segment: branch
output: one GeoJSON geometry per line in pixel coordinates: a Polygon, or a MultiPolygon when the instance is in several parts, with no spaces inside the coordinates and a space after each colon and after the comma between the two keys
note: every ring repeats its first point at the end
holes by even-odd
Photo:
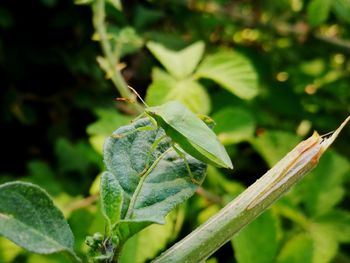
{"type": "Polygon", "coordinates": [[[305,40],[307,37],[311,37],[316,40],[325,43],[334,47],[342,50],[347,53],[350,53],[350,41],[348,40],[333,36],[328,36],[315,32],[310,31],[309,25],[303,22],[301,22],[294,24],[290,24],[286,22],[281,20],[281,18],[277,19],[272,19],[267,22],[261,22],[258,18],[254,16],[244,15],[241,12],[237,11],[234,5],[232,5],[227,8],[218,11],[220,16],[226,16],[230,18],[234,21],[244,26],[249,27],[254,27],[271,30],[277,34],[283,36],[293,35],[299,39],[305,40]]]}
{"type": "Polygon", "coordinates": [[[317,33],[313,35],[315,39],[337,47],[343,49],[345,52],[350,53],[350,41],[335,37],[328,37],[317,33]]]}
{"type": "MultiPolygon", "coordinates": [[[[111,79],[113,83],[119,92],[121,96],[132,101],[134,97],[130,90],[129,90],[128,86],[119,70],[115,67],[118,63],[119,58],[118,58],[113,54],[106,29],[105,20],[106,16],[105,9],[105,0],[96,0],[93,6],[93,24],[99,36],[100,40],[101,47],[110,69],[112,73],[111,79]]],[[[134,109],[138,112],[143,112],[143,106],[136,102],[137,103],[131,104],[134,109]]]]}
{"type": "Polygon", "coordinates": [[[320,137],[316,132],[308,139],[300,143],[271,169],[239,196],[227,205],[217,214],[212,217],[206,222],[182,240],[166,251],[155,260],[154,263],[181,262],[193,263],[197,262],[201,262],[205,260],[224,244],[228,241],[244,227],[256,218],[300,180],[311,170],[316,167],[319,159],[336,138],[345,125],[350,121],[350,115],[340,126],[335,132],[320,137]]]}
{"type": "Polygon", "coordinates": [[[65,210],[68,212],[72,212],[79,209],[90,206],[91,205],[96,202],[98,198],[98,194],[96,194],[87,197],[83,199],[72,203],[68,206],[67,206],[65,210]]]}

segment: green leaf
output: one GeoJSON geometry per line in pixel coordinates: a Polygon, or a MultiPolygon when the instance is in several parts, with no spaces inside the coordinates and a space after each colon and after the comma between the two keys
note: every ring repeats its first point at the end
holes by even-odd
{"type": "Polygon", "coordinates": [[[198,224],[202,224],[204,223],[220,211],[221,206],[217,204],[213,204],[209,206],[206,204],[202,210],[198,213],[197,218],[198,224]]]}
{"type": "Polygon", "coordinates": [[[217,133],[220,140],[223,144],[230,144],[237,143],[242,141],[251,139],[253,137],[255,128],[255,122],[254,118],[250,112],[245,109],[241,107],[228,107],[218,112],[212,116],[217,124],[214,128],[214,131],[217,133]]]}
{"type": "Polygon", "coordinates": [[[93,3],[94,0],[74,0],[74,4],[79,5],[88,5],[92,3],[93,3]]]}
{"type": "Polygon", "coordinates": [[[191,45],[180,51],[173,51],[166,48],[160,44],[153,42],[148,42],[147,47],[152,53],[161,63],[167,70],[171,75],[177,79],[183,79],[188,77],[192,74],[202,57],[203,56],[204,48],[205,47],[203,42],[197,42],[191,45]]]}
{"type": "MultiPolygon", "coordinates": [[[[216,135],[207,124],[195,115],[187,108],[182,104],[176,101],[171,101],[159,106],[145,108],[145,113],[155,119],[158,125],[160,125],[166,129],[169,135],[174,141],[178,145],[188,153],[199,160],[209,164],[213,164],[214,166],[233,169],[233,164],[224,147],[218,140],[216,135]]],[[[214,123],[207,118],[207,121],[214,123]]]]}
{"type": "Polygon", "coordinates": [[[311,235],[305,234],[299,234],[288,240],[288,241],[283,247],[277,259],[277,263],[301,263],[299,262],[308,263],[313,263],[314,242],[310,236],[311,235]]]}
{"type": "Polygon", "coordinates": [[[236,258],[239,263],[269,263],[274,262],[277,254],[278,244],[277,235],[278,231],[277,224],[277,220],[271,211],[267,211],[258,218],[243,229],[232,241],[235,253],[236,258]]]}
{"type": "MultiPolygon", "coordinates": [[[[116,57],[119,58],[123,57],[126,55],[135,53],[137,51],[143,47],[144,43],[144,42],[143,38],[139,35],[137,33],[135,29],[131,27],[125,27],[121,28],[115,27],[110,27],[109,30],[109,36],[113,39],[114,45],[114,52],[116,57]]],[[[116,1],[114,0],[109,0],[112,1],[116,1]]]]}
{"type": "Polygon", "coordinates": [[[46,192],[37,186],[29,183],[17,182],[12,182],[0,185],[0,234],[11,240],[20,246],[30,251],[43,254],[48,254],[62,251],[66,251],[76,258],[73,248],[74,242],[74,238],[70,228],[63,216],[62,212],[57,209],[46,192]]]}
{"type": "Polygon", "coordinates": [[[342,185],[350,169],[350,164],[344,157],[334,152],[326,152],[322,158],[322,159],[317,168],[297,186],[292,194],[301,199],[308,213],[317,216],[328,212],[337,204],[341,201],[345,193],[344,185],[342,185]]]}
{"type": "MultiPolygon", "coordinates": [[[[192,181],[189,175],[184,162],[172,148],[170,139],[162,140],[153,152],[149,154],[152,144],[159,138],[165,134],[163,129],[159,129],[148,131],[141,131],[135,132],[136,128],[153,125],[148,118],[145,118],[122,127],[115,131],[114,134],[121,134],[134,131],[134,132],[126,136],[119,138],[108,138],[105,143],[104,156],[105,163],[109,172],[115,176],[123,190],[123,204],[121,214],[121,221],[119,224],[119,230],[122,236],[122,239],[131,236],[151,223],[164,223],[164,217],[175,207],[180,204],[193,195],[197,187],[192,181]],[[150,160],[148,168],[158,159],[160,160],[150,172],[147,176],[139,176],[145,169],[148,158],[150,160]]],[[[205,175],[206,165],[190,156],[186,154],[186,157],[191,169],[193,175],[197,181],[202,181],[205,175]]]]}
{"type": "Polygon", "coordinates": [[[146,102],[151,106],[160,105],[172,100],[176,100],[181,102],[194,112],[205,115],[209,113],[211,108],[211,104],[210,99],[208,94],[202,85],[193,79],[189,79],[177,80],[167,73],[161,70],[162,69],[155,68],[152,73],[153,83],[148,87],[146,98],[146,102]]]}
{"type": "Polygon", "coordinates": [[[350,23],[350,0],[333,0],[332,3],[332,7],[333,11],[340,21],[341,20],[342,20],[348,23],[350,23]]]}
{"type": "Polygon", "coordinates": [[[174,233],[175,222],[174,213],[171,213],[167,216],[165,225],[152,225],[144,229],[129,239],[124,246],[122,252],[120,260],[121,263],[126,263],[130,262],[137,263],[142,263],[155,257],[161,250],[165,248],[167,244],[171,239],[175,238],[174,233]]]}
{"type": "MultiPolygon", "coordinates": [[[[75,241],[75,251],[80,254],[85,254],[86,252],[86,245],[84,241],[86,240],[87,235],[91,234],[90,229],[91,226],[95,219],[96,215],[102,216],[101,215],[101,213],[96,213],[95,204],[90,205],[83,208],[77,209],[72,212],[69,217],[69,221],[68,221],[74,235],[75,241]]],[[[105,223],[102,219],[101,226],[105,226],[105,223]]]]}
{"type": "Polygon", "coordinates": [[[23,181],[27,181],[45,189],[50,195],[51,196],[58,196],[63,193],[62,185],[56,180],[54,172],[47,162],[36,160],[34,160],[27,163],[27,170],[28,170],[27,174],[23,179],[23,181]]]}
{"type": "Polygon", "coordinates": [[[248,100],[254,98],[258,93],[258,77],[256,72],[249,60],[237,52],[227,51],[221,51],[217,53],[206,57],[199,66],[195,74],[199,78],[206,78],[211,79],[216,82],[229,91],[242,99],[248,100]]]}
{"type": "Polygon", "coordinates": [[[211,191],[212,191],[216,193],[217,191],[218,195],[223,196],[224,202],[225,203],[227,203],[232,200],[244,191],[245,187],[240,183],[237,181],[230,180],[230,179],[226,177],[223,173],[221,173],[219,169],[213,166],[208,166],[207,175],[205,182],[205,186],[211,189],[211,191]]]}
{"type": "Polygon", "coordinates": [[[118,10],[121,11],[122,11],[122,7],[121,2],[120,0],[107,0],[108,4],[109,3],[118,10]]]}
{"type": "Polygon", "coordinates": [[[100,190],[101,206],[102,213],[107,221],[109,226],[111,227],[115,224],[120,220],[121,209],[123,197],[122,189],[118,182],[117,178],[112,174],[108,172],[102,173],[100,190]]]}
{"type": "Polygon", "coordinates": [[[88,126],[86,131],[90,135],[102,135],[109,136],[115,129],[115,127],[121,126],[126,124],[130,122],[131,121],[131,117],[118,113],[115,109],[105,109],[99,108],[101,109],[95,109],[94,112],[97,117],[97,120],[88,126]]]}
{"type": "Polygon", "coordinates": [[[269,165],[271,167],[279,161],[285,154],[291,150],[291,148],[299,142],[299,138],[295,135],[291,133],[282,131],[267,131],[255,139],[251,140],[252,145],[257,152],[262,156],[269,165]]]}
{"type": "Polygon", "coordinates": [[[26,262],[27,263],[67,263],[67,257],[64,256],[66,255],[58,254],[43,255],[37,254],[30,254],[27,259],[26,262]]]}
{"type": "MultiPolygon", "coordinates": [[[[144,46],[144,41],[142,37],[137,34],[136,30],[132,27],[128,26],[124,27],[110,26],[106,29],[108,30],[107,36],[111,43],[113,54],[116,59],[122,58],[123,56],[134,53],[140,49],[144,46]]],[[[106,73],[106,77],[110,79],[113,74],[112,71],[111,66],[105,57],[98,57],[97,60],[101,67],[106,73]]],[[[100,35],[96,31],[91,38],[96,41],[101,41],[100,35]]],[[[119,2],[114,0],[109,0],[112,2],[119,2]]]]}
{"type": "Polygon", "coordinates": [[[319,228],[327,229],[327,232],[336,240],[340,242],[350,242],[350,212],[346,211],[338,210],[333,210],[328,213],[318,217],[314,219],[313,224],[317,224],[319,228]]]}
{"type": "Polygon", "coordinates": [[[158,21],[165,16],[165,10],[159,9],[155,9],[151,7],[149,8],[145,6],[141,5],[137,5],[135,8],[135,13],[133,17],[133,24],[138,31],[141,31],[147,29],[148,33],[149,34],[146,34],[153,39],[151,36],[149,36],[150,32],[149,29],[158,21]]]}
{"type": "Polygon", "coordinates": [[[83,174],[88,172],[92,165],[102,166],[100,155],[97,154],[88,143],[84,141],[80,141],[76,143],[73,143],[64,138],[61,138],[56,141],[55,152],[57,156],[60,171],[64,173],[64,172],[68,172],[77,171],[83,174]]]}
{"type": "Polygon", "coordinates": [[[313,26],[317,26],[324,22],[328,19],[332,2],[332,0],[312,0],[309,4],[307,10],[308,19],[309,23],[313,26]]]}
{"type": "Polygon", "coordinates": [[[106,136],[102,135],[93,135],[89,137],[89,140],[90,144],[94,150],[98,153],[102,155],[103,153],[103,148],[104,142],[106,138],[106,136]]]}
{"type": "Polygon", "coordinates": [[[338,247],[338,243],[337,241],[332,234],[332,230],[319,224],[311,224],[309,228],[310,233],[314,242],[314,248],[313,263],[329,263],[334,258],[337,253],[338,247]]]}
{"type": "Polygon", "coordinates": [[[14,260],[19,254],[23,252],[23,249],[4,237],[0,236],[0,262],[14,262],[14,260]]]}
{"type": "Polygon", "coordinates": [[[113,108],[109,109],[99,108],[101,109],[95,109],[94,112],[97,117],[97,120],[89,125],[86,131],[90,136],[89,141],[92,146],[98,153],[103,154],[103,145],[106,138],[108,136],[116,129],[114,128],[120,126],[125,125],[133,119],[131,117],[121,114],[113,108]]]}

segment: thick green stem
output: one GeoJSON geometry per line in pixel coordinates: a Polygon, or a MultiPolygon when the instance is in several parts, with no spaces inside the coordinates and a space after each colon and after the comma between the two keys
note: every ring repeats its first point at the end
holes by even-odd
{"type": "MultiPolygon", "coordinates": [[[[105,11],[105,0],[96,0],[93,6],[93,24],[99,36],[101,47],[104,55],[107,61],[109,68],[112,73],[111,79],[113,83],[119,92],[121,96],[127,99],[132,99],[133,95],[130,90],[122,75],[116,66],[118,63],[119,58],[118,58],[113,54],[106,29],[105,20],[106,16],[105,11]]],[[[143,108],[140,104],[136,102],[136,103],[131,105],[137,112],[143,112],[143,108]]]]}
{"type": "Polygon", "coordinates": [[[158,257],[154,262],[161,263],[182,262],[201,262],[205,260],[224,244],[228,241],[244,227],[251,222],[263,212],[274,202],[285,193],[311,170],[317,165],[319,159],[325,151],[338,135],[341,130],[350,119],[350,116],[330,137],[320,136],[316,133],[307,140],[302,142],[298,145],[271,169],[238,197],[227,205],[218,213],[182,240],[158,257]]]}

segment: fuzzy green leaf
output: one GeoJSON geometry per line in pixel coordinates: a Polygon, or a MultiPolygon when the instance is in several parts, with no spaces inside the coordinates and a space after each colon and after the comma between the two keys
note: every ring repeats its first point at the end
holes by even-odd
{"type": "Polygon", "coordinates": [[[188,77],[191,75],[201,59],[203,55],[204,49],[204,42],[197,42],[191,45],[180,51],[173,51],[166,48],[160,44],[153,42],[148,42],[147,45],[148,48],[157,59],[158,59],[171,75],[177,79],[183,79],[188,77]]]}
{"type": "MultiPolygon", "coordinates": [[[[159,162],[147,176],[140,176],[141,172],[145,169],[151,146],[156,140],[165,134],[163,129],[159,129],[148,131],[139,131],[120,138],[108,138],[105,143],[104,156],[105,163],[109,172],[115,176],[123,190],[123,202],[119,227],[122,239],[131,236],[151,223],[164,223],[164,217],[175,207],[193,195],[197,187],[190,178],[184,162],[172,148],[171,143],[169,139],[162,140],[159,145],[155,148],[149,159],[149,167],[154,163],[157,158],[163,155],[159,162]],[[129,201],[133,199],[133,203],[129,201]]],[[[205,175],[206,165],[190,156],[186,154],[186,157],[191,169],[193,175],[197,181],[202,181],[205,175]]],[[[137,121],[131,124],[117,129],[113,134],[123,134],[127,132],[133,131],[137,128],[148,126],[152,124],[150,120],[146,118],[137,121]]]]}
{"type": "Polygon", "coordinates": [[[248,100],[254,98],[258,93],[258,78],[257,73],[248,59],[236,52],[228,51],[222,51],[206,57],[199,66],[195,75],[199,78],[201,77],[211,79],[219,84],[238,97],[248,100]]]}
{"type": "Polygon", "coordinates": [[[123,198],[122,188],[120,186],[116,177],[112,174],[108,172],[102,173],[100,189],[101,207],[102,213],[106,219],[110,227],[112,226],[120,220],[121,209],[123,198]]]}
{"type": "Polygon", "coordinates": [[[0,185],[0,234],[11,240],[20,246],[30,251],[43,254],[48,254],[63,251],[65,251],[76,257],[73,250],[74,238],[70,228],[63,216],[62,212],[57,209],[46,192],[39,187],[29,183],[17,182],[13,182],[0,185]]]}

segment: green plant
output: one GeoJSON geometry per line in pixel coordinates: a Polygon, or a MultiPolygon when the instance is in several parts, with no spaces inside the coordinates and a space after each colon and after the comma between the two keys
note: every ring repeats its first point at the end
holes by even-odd
{"type": "MultiPolygon", "coordinates": [[[[235,164],[235,171],[221,170],[208,165],[204,181],[204,164],[188,156],[183,160],[170,147],[180,136],[167,137],[156,147],[152,147],[163,134],[161,130],[137,132],[132,131],[150,125],[145,119],[129,124],[136,114],[145,111],[141,104],[114,103],[100,72],[91,67],[87,58],[95,55],[94,50],[74,56],[60,53],[71,72],[86,72],[88,82],[78,74],[81,90],[68,90],[67,94],[58,89],[56,96],[46,98],[11,90],[6,95],[11,113],[2,116],[16,118],[29,127],[40,121],[30,100],[43,102],[56,110],[63,96],[66,119],[49,124],[48,138],[37,128],[40,139],[47,139],[54,148],[54,154],[21,160],[18,155],[26,151],[26,144],[31,143],[31,136],[13,136],[24,151],[16,151],[16,162],[27,164],[27,174],[1,173],[1,182],[11,181],[19,176],[46,189],[73,229],[69,232],[61,214],[47,202],[54,212],[43,209],[45,217],[56,213],[60,230],[58,234],[43,225],[38,231],[40,237],[55,238],[62,232],[63,237],[44,245],[56,245],[36,252],[61,251],[66,252],[43,257],[25,252],[0,237],[0,262],[65,262],[70,258],[75,261],[71,231],[75,235],[74,249],[80,258],[101,261],[142,262],[158,257],[155,261],[180,261],[205,259],[225,242],[232,241],[211,256],[210,261],[248,263],[292,262],[321,263],[349,261],[348,245],[350,220],[348,203],[349,163],[346,130],[333,150],[327,151],[317,168],[270,209],[244,228],[231,240],[232,235],[268,206],[308,170],[312,168],[319,155],[336,136],[313,136],[295,149],[290,148],[313,130],[330,131],[348,112],[349,61],[348,24],[349,10],[345,1],[284,1],[258,3],[247,1],[165,1],[124,1],[124,11],[120,1],[89,1],[93,8],[95,32],[92,38],[102,44],[103,55],[97,59],[107,79],[111,79],[121,96],[134,101],[126,82],[138,89],[152,108],[176,99],[207,121],[203,115],[210,114],[217,124],[213,129],[235,164]],[[114,146],[109,137],[117,127],[134,134],[125,141],[136,139],[137,150],[127,152],[134,147],[114,138],[114,146]],[[75,111],[96,116],[96,120],[87,127],[89,142],[85,137],[85,118],[76,118],[75,111]],[[256,185],[243,192],[267,167],[274,167],[256,185]],[[107,170],[92,181],[98,172],[105,170],[100,161],[106,137],[105,159],[107,170]],[[196,181],[204,182],[199,187],[187,176],[190,169],[196,181]],[[151,168],[142,180],[136,175],[146,168],[151,168]],[[116,159],[136,160],[131,165],[116,159]],[[175,177],[182,186],[168,182],[175,177]],[[195,191],[197,196],[184,202],[195,191]],[[198,230],[181,239],[198,226],[198,230]],[[151,203],[157,210],[148,209],[151,203]],[[76,137],[77,130],[84,133],[76,137]],[[166,250],[177,241],[176,246],[166,250]]],[[[15,191],[47,196],[30,184],[8,183],[3,192],[2,207],[10,208],[15,191]]],[[[3,234],[23,245],[30,243],[11,232],[8,224],[18,227],[33,213],[30,209],[25,216],[12,211],[20,220],[6,221],[3,234]]],[[[18,53],[14,44],[12,52],[0,52],[0,63],[15,75],[20,75],[20,67],[11,66],[16,59],[6,60],[7,54],[18,53]]],[[[12,13],[0,8],[2,16],[0,26],[8,25],[12,13]]],[[[60,24],[54,15],[49,25],[52,30],[60,24]]],[[[0,50],[8,48],[5,35],[0,50]]],[[[37,199],[24,195],[31,202],[37,203],[37,199]]],[[[16,219],[10,217],[4,212],[3,220],[16,219]]],[[[190,143],[188,133],[183,143],[190,143]]],[[[31,220],[34,226],[40,220],[31,220]]]]}
{"type": "MultiPolygon", "coordinates": [[[[116,137],[110,137],[105,144],[104,155],[107,171],[101,175],[100,196],[101,210],[105,219],[106,229],[104,234],[96,233],[92,236],[87,237],[86,242],[90,248],[89,257],[92,262],[119,262],[124,244],[131,237],[152,223],[165,224],[164,217],[173,209],[192,195],[197,187],[196,183],[204,180],[206,165],[185,153],[179,154],[180,149],[175,149],[171,137],[165,138],[164,128],[150,129],[143,129],[151,124],[150,119],[140,119],[130,125],[122,127],[115,131],[116,137]],[[195,179],[188,177],[189,172],[195,179]]],[[[206,259],[244,226],[255,218],[309,171],[316,166],[320,157],[338,135],[350,118],[350,116],[336,131],[322,137],[316,134],[300,144],[257,182],[240,195],[236,200],[229,204],[214,217],[188,237],[160,257],[154,262],[197,262],[206,259]]],[[[76,261],[80,261],[73,250],[73,235],[61,212],[53,204],[46,192],[37,186],[28,183],[14,182],[0,186],[0,196],[2,200],[0,208],[0,233],[30,251],[45,254],[66,251],[76,261]]]]}

